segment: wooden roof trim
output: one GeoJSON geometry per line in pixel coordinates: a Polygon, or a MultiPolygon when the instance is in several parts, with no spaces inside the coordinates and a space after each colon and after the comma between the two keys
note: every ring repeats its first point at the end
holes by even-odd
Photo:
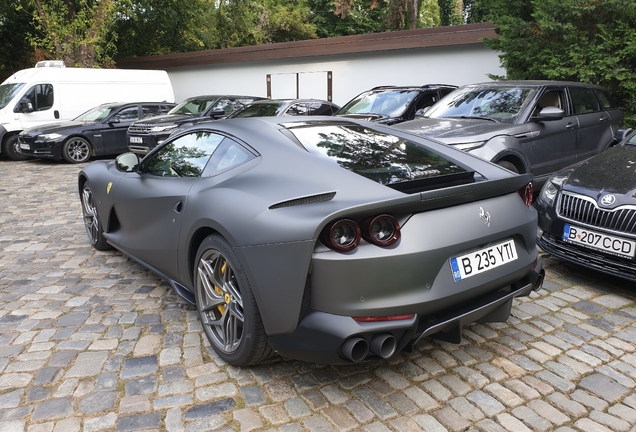
{"type": "Polygon", "coordinates": [[[270,60],[363,53],[385,51],[473,44],[481,43],[485,38],[496,38],[495,27],[492,23],[473,24],[380,33],[308,40],[269,44],[164,55],[117,59],[116,63],[118,68],[161,69],[179,67],[235,63],[270,60]]]}

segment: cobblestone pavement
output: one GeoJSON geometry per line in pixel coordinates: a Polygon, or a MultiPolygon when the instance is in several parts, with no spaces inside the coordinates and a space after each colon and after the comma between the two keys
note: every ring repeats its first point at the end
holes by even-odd
{"type": "Polygon", "coordinates": [[[633,285],[544,257],[548,277],[544,289],[516,302],[509,322],[466,327],[462,345],[454,345],[428,340],[418,344],[414,352],[401,354],[386,362],[343,367],[323,366],[277,358],[267,364],[243,369],[228,366],[214,355],[203,335],[196,311],[172,293],[166,283],[117,252],[97,252],[87,244],[75,182],[79,166],[41,161],[13,162],[0,160],[0,432],[47,432],[160,430],[164,431],[249,430],[308,431],[512,431],[635,431],[636,419],[636,311],[633,285]]]}

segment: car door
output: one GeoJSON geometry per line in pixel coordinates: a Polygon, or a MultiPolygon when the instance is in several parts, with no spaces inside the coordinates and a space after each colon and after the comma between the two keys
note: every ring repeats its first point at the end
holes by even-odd
{"type": "Polygon", "coordinates": [[[126,139],[126,132],[129,126],[135,121],[139,119],[139,107],[137,105],[123,107],[114,113],[102,122],[102,129],[93,132],[91,141],[97,155],[119,154],[128,151],[128,147],[126,139]]]}
{"type": "Polygon", "coordinates": [[[521,131],[516,137],[528,151],[530,162],[530,172],[536,176],[547,175],[576,161],[576,145],[578,133],[578,122],[571,109],[565,88],[561,86],[553,86],[544,89],[538,96],[537,101],[531,110],[532,114],[527,122],[528,127],[526,131],[521,131]],[[547,107],[555,107],[563,110],[564,116],[560,119],[543,119],[539,115],[542,109],[547,107]]]}
{"type": "Polygon", "coordinates": [[[115,191],[115,212],[121,227],[119,246],[123,251],[130,254],[169,278],[178,279],[178,258],[177,249],[181,228],[182,219],[187,205],[187,198],[192,185],[200,178],[211,155],[225,137],[221,135],[203,131],[193,131],[169,142],[144,161],[138,172],[129,173],[119,182],[115,191]]]}
{"type": "Polygon", "coordinates": [[[26,91],[21,100],[29,103],[31,112],[18,112],[18,116],[23,130],[46,123],[52,123],[58,121],[59,117],[59,113],[54,106],[54,89],[52,84],[36,84],[26,91]]]}
{"type": "Polygon", "coordinates": [[[573,108],[579,124],[578,137],[578,141],[576,147],[578,159],[586,159],[604,150],[606,145],[611,141],[612,133],[609,114],[602,108],[592,88],[578,87],[572,86],[569,90],[573,108]]]}

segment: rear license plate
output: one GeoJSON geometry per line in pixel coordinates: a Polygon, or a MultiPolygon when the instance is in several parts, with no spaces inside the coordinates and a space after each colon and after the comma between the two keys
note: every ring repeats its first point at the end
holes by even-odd
{"type": "Polygon", "coordinates": [[[461,256],[451,258],[450,261],[453,277],[456,282],[487,271],[516,260],[518,259],[515,245],[513,240],[507,240],[507,241],[480,249],[461,256]]]}
{"type": "Polygon", "coordinates": [[[29,150],[30,150],[30,146],[29,144],[21,143],[20,142],[19,147],[20,149],[29,150]]]}
{"type": "Polygon", "coordinates": [[[636,242],[618,237],[605,234],[579,227],[573,226],[565,224],[562,239],[563,241],[583,246],[589,248],[599,250],[608,254],[625,257],[634,258],[636,251],[636,242]]]}
{"type": "Polygon", "coordinates": [[[133,136],[129,137],[129,142],[132,143],[143,143],[143,138],[141,137],[136,137],[133,136]]]}

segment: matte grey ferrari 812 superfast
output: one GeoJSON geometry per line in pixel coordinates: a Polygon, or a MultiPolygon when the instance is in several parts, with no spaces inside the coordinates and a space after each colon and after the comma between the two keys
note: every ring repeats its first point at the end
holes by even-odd
{"type": "Polygon", "coordinates": [[[232,365],[248,365],[260,362],[276,352],[288,357],[319,363],[345,364],[389,357],[412,346],[422,337],[430,336],[459,343],[463,326],[473,322],[505,321],[509,316],[513,298],[539,288],[544,277],[535,242],[538,215],[532,206],[531,175],[519,175],[449,146],[374,123],[329,117],[288,118],[274,117],[224,120],[199,124],[170,138],[141,160],[131,152],[119,156],[116,161],[94,161],[79,173],[79,189],[87,234],[93,246],[100,250],[114,247],[161,276],[183,297],[197,306],[205,334],[220,357],[232,365]]]}

